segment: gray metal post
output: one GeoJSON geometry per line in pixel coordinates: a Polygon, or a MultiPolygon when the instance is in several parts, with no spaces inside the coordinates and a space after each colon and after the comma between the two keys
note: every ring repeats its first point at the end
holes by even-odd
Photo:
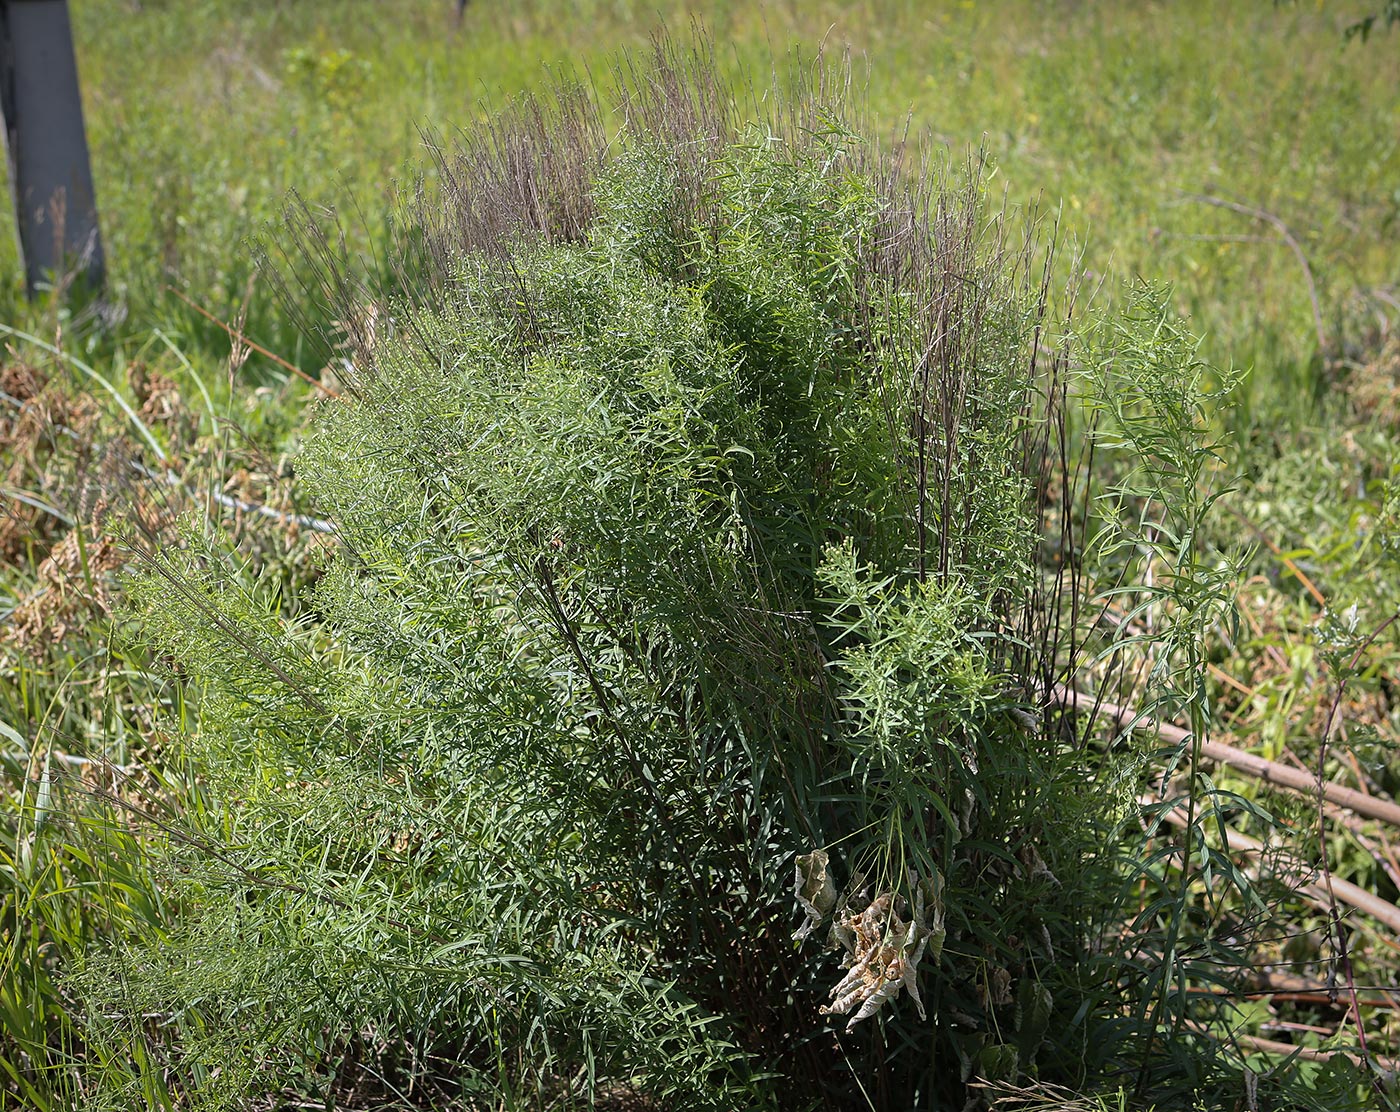
{"type": "Polygon", "coordinates": [[[28,293],[32,298],[41,284],[66,274],[72,266],[96,289],[104,279],[104,260],[85,133],[67,0],[0,0],[0,106],[3,110],[11,186],[28,293]]]}

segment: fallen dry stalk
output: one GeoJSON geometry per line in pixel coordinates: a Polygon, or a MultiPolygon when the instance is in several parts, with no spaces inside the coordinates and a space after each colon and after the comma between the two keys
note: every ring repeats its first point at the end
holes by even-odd
{"type": "MultiPolygon", "coordinates": [[[[1245,773],[1267,784],[1295,791],[1315,797],[1318,790],[1317,780],[1313,775],[1243,751],[1220,742],[1203,740],[1200,753],[1207,759],[1245,773]]],[[[1189,732],[1177,726],[1142,716],[1132,708],[1095,698],[1058,684],[1055,694],[1064,704],[1084,709],[1094,709],[1110,717],[1118,724],[1133,723],[1132,728],[1152,731],[1170,742],[1181,743],[1189,739],[1189,732]]],[[[1326,800],[1361,815],[1400,828],[1400,804],[1336,784],[1324,783],[1321,791],[1326,800]]]]}
{"type": "Polygon", "coordinates": [[[223,330],[237,343],[268,358],[279,366],[302,379],[324,395],[337,399],[341,397],[340,393],[273,352],[251,340],[239,330],[232,327],[201,306],[175,287],[167,285],[166,289],[194,310],[223,330]]]}
{"type": "MultiPolygon", "coordinates": [[[[1339,900],[1369,915],[1395,932],[1400,933],[1400,908],[1353,883],[1333,877],[1332,889],[1339,900]]],[[[1326,888],[1323,884],[1304,880],[1295,874],[1282,877],[1311,902],[1325,910],[1331,907],[1326,888]]],[[[1258,858],[1267,848],[1257,840],[1233,830],[1226,830],[1230,849],[1258,858]]],[[[1163,820],[1180,829],[1186,826],[1186,818],[1173,809],[1163,815],[1163,820]]],[[[1159,801],[1152,797],[1145,797],[1139,801],[1145,805],[1156,805],[1159,801]]]]}
{"type": "MultiPolygon", "coordinates": [[[[1250,976],[1247,988],[1232,988],[1193,986],[1186,989],[1190,994],[1237,999],[1257,999],[1299,1001],[1318,1005],[1337,1006],[1324,982],[1292,974],[1267,970],[1255,970],[1250,976]]],[[[1389,987],[1358,985],[1357,989],[1362,1006],[1384,1010],[1400,1010],[1400,1000],[1394,997],[1389,987]]]]}
{"type": "Polygon", "coordinates": [[[1328,346],[1315,282],[1311,266],[1300,242],[1286,223],[1275,214],[1262,208],[1233,201],[1212,195],[1182,192],[1181,196],[1188,200],[1228,210],[1263,222],[1274,228],[1282,242],[1290,248],[1301,267],[1310,301],[1319,352],[1326,352],[1328,346]]]}
{"type": "MultiPolygon", "coordinates": [[[[1361,1055],[1347,1050],[1323,1050],[1286,1043],[1240,1033],[1232,1034],[1228,1039],[1213,1033],[1203,1025],[1189,1021],[1187,1026],[1196,1033],[1219,1043],[1236,1045],[1240,1049],[1246,1048],[1262,1053],[1276,1054],[1323,1062],[1328,1061],[1337,1056],[1345,1057],[1356,1065],[1362,1064],[1361,1055]]],[[[1391,1073],[1400,1070],[1400,1060],[1372,1055],[1368,1057],[1372,1064],[1382,1070],[1391,1073]]]]}

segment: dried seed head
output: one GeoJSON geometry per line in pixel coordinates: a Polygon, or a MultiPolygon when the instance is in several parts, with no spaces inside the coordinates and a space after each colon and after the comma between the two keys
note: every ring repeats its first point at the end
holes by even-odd
{"type": "Polygon", "coordinates": [[[846,910],[838,916],[832,935],[847,949],[842,964],[849,972],[831,991],[832,1003],[821,1008],[821,1014],[848,1014],[855,1010],[846,1029],[877,1012],[886,1002],[897,998],[901,989],[907,990],[922,1020],[927,1018],[917,985],[919,964],[931,945],[937,961],[945,936],[940,877],[919,878],[911,872],[908,879],[914,907],[891,891],[884,892],[860,911],[846,910]]]}

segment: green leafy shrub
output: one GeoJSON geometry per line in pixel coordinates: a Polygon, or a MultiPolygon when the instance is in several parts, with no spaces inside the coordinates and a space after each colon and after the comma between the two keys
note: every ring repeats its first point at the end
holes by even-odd
{"type": "MultiPolygon", "coordinates": [[[[663,53],[653,71],[621,74],[627,124],[619,138],[587,95],[528,105],[463,140],[401,238],[403,287],[374,302],[339,270],[325,271],[350,345],[345,400],[326,404],[298,464],[301,489],[338,527],[339,551],[306,614],[287,611],[276,591],[252,591],[200,530],[147,559],[136,593],[144,636],[186,676],[201,722],[187,742],[196,806],[149,832],[175,918],[166,930],[91,958],[79,982],[109,1047],[127,1047],[135,1076],[159,1074],[180,1107],[233,1105],[255,1090],[428,1106],[451,1099],[552,1107],[961,1107],[969,1078],[1079,1073],[1092,985],[1078,965],[1103,886],[1092,831],[1114,794],[1085,791],[1080,756],[1051,714],[1052,683],[1072,661],[1057,632],[1076,580],[1041,576],[1039,511],[1058,452],[1059,362],[1040,351],[1047,296],[1035,248],[985,205],[975,165],[960,176],[887,160],[841,121],[839,98],[816,90],[749,127],[704,62],[663,53]]],[[[303,246],[329,257],[331,240],[308,227],[303,246]]]]}

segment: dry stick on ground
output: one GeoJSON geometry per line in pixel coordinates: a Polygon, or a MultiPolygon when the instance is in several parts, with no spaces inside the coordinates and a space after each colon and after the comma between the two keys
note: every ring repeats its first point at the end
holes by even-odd
{"type": "Polygon", "coordinates": [[[1393,851],[1382,837],[1380,846],[1372,838],[1373,831],[1367,831],[1363,819],[1336,805],[1329,802],[1325,804],[1328,817],[1337,826],[1344,827],[1364,850],[1371,855],[1377,866],[1387,875],[1398,890],[1400,890],[1400,869],[1395,862],[1393,851]]]}
{"type": "Polygon", "coordinates": [[[1395,860],[1395,854],[1389,844],[1383,841],[1378,845],[1364,832],[1334,812],[1332,818],[1346,826],[1361,847],[1369,853],[1396,888],[1400,891],[1400,869],[1395,860]]]}
{"type": "MultiPolygon", "coordinates": [[[[1326,851],[1324,800],[1330,799],[1359,812],[1400,825],[1400,806],[1379,800],[1367,794],[1327,783],[1323,772],[1327,741],[1349,676],[1365,651],[1400,616],[1398,612],[1376,629],[1358,649],[1338,687],[1323,734],[1316,780],[1297,770],[1290,769],[1217,743],[1200,741],[1200,752],[1210,758],[1251,772],[1267,783],[1281,783],[1317,795],[1324,885],[1311,884],[1294,877],[1287,878],[1303,894],[1328,914],[1336,946],[1336,956],[1345,975],[1363,1063],[1373,1060],[1367,1046],[1353,974],[1337,905],[1339,899],[1368,914],[1400,934],[1400,908],[1349,882],[1332,877],[1326,851]]],[[[1067,705],[1096,707],[1119,722],[1139,726],[1150,725],[1162,736],[1181,743],[1189,739],[1189,732],[1169,724],[1152,721],[1125,707],[1092,699],[1060,684],[1055,693],[1067,705]]],[[[1264,845],[1232,830],[1226,836],[1247,854],[1263,855],[1264,845]]],[[[1163,819],[1176,826],[1187,826],[1187,820],[1171,809],[1163,819]]],[[[1142,802],[1153,805],[1156,801],[1148,798],[1142,802]]]]}
{"type": "MultiPolygon", "coordinates": [[[[1362,846],[1369,851],[1399,891],[1400,889],[1400,863],[1388,841],[1382,835],[1379,846],[1372,843],[1368,837],[1353,823],[1342,819],[1362,846]]],[[[1354,752],[1345,749],[1342,755],[1351,768],[1361,791],[1372,796],[1374,783],[1363,770],[1354,752]]],[[[1338,817],[1334,812],[1333,817],[1337,821],[1338,817]]]]}
{"type": "Polygon", "coordinates": [[[1319,352],[1326,351],[1326,339],[1316,287],[1311,267],[1301,245],[1288,226],[1276,215],[1263,209],[1211,195],[1182,192],[1181,196],[1188,200],[1221,208],[1259,220],[1272,226],[1278,233],[1282,241],[1292,250],[1302,269],[1311,305],[1319,352]]]}
{"type": "MultiPolygon", "coordinates": [[[[1341,900],[1372,916],[1400,934],[1400,909],[1350,882],[1329,877],[1328,886],[1303,881],[1299,876],[1286,874],[1282,877],[1310,902],[1339,922],[1337,915],[1337,899],[1341,900]]],[[[1357,989],[1348,958],[1344,966],[1350,997],[1346,1011],[1351,1017],[1357,1031],[1360,1065],[1388,1070],[1396,1069],[1392,1060],[1372,1055],[1368,1047],[1357,989]]],[[[1222,832],[1228,846],[1256,859],[1261,859],[1267,849],[1263,844],[1234,830],[1227,830],[1222,832]]],[[[1288,1053],[1300,1049],[1287,1044],[1266,1045],[1269,1041],[1239,1034],[1238,1040],[1259,1049],[1284,1048],[1283,1052],[1288,1053]]],[[[1180,828],[1187,827],[1187,819],[1172,809],[1163,816],[1164,821],[1180,828]]],[[[1139,800],[1146,806],[1157,802],[1151,796],[1139,800]]],[[[1326,997],[1335,1002],[1335,990],[1329,986],[1326,997]]],[[[1209,1034],[1189,1020],[1187,1025],[1209,1034]]],[[[1354,1062],[1358,1056],[1347,1054],[1354,1062]]],[[[1314,1052],[1325,1055],[1330,1052],[1314,1052]]]]}
{"type": "MultiPolygon", "coordinates": [[[[1228,1039],[1215,1034],[1203,1025],[1189,1020],[1187,1026],[1196,1033],[1219,1043],[1231,1043],[1261,1052],[1324,1062],[1338,1056],[1344,1057],[1356,1064],[1363,1064],[1368,1057],[1341,1050],[1321,1050],[1237,1033],[1231,1035],[1228,1039]]],[[[1393,1072],[1400,1068],[1400,1060],[1381,1057],[1369,1056],[1369,1062],[1382,1069],[1393,1072]]]]}
{"type": "MultiPolygon", "coordinates": [[[[1202,753],[1207,759],[1245,773],[1267,784],[1306,794],[1317,794],[1318,782],[1312,775],[1218,742],[1203,741],[1202,753]]],[[[1056,698],[1066,705],[1081,708],[1094,708],[1113,719],[1117,724],[1152,731],[1174,744],[1187,741],[1189,732],[1177,726],[1145,717],[1134,709],[1094,698],[1059,684],[1055,691],[1056,698]]],[[[1400,828],[1400,804],[1340,785],[1323,782],[1322,795],[1327,801],[1369,818],[1400,828]]]]}
{"type": "Polygon", "coordinates": [[[1344,750],[1341,754],[1342,759],[1350,766],[1361,791],[1368,795],[1373,794],[1372,789],[1376,786],[1374,779],[1369,776],[1361,766],[1354,752],[1350,750],[1344,750]]]}
{"type": "MultiPolygon", "coordinates": [[[[1326,984],[1287,972],[1257,969],[1250,975],[1250,984],[1254,987],[1242,991],[1226,988],[1190,987],[1188,993],[1240,999],[1264,999],[1336,1006],[1326,984]]],[[[1357,985],[1357,991],[1371,994],[1361,1001],[1365,1006],[1383,1010],[1400,1010],[1400,998],[1393,985],[1357,985]]]]}
{"type": "MultiPolygon", "coordinates": [[[[1256,974],[1254,981],[1258,987],[1237,990],[1229,988],[1210,988],[1199,986],[1189,986],[1186,993],[1195,996],[1248,1000],[1257,999],[1298,1002],[1310,1004],[1332,1006],[1325,984],[1308,981],[1302,978],[1296,979],[1307,985],[1306,989],[1283,986],[1266,988],[1260,975],[1256,974]]],[[[1384,1010],[1400,1010],[1400,1002],[1384,994],[1388,989],[1371,986],[1358,986],[1358,991],[1372,993],[1361,1000],[1364,1006],[1384,1010]]]]}
{"type": "MultiPolygon", "coordinates": [[[[1400,908],[1359,886],[1337,878],[1332,878],[1333,892],[1337,899],[1369,915],[1395,932],[1400,934],[1400,908]]],[[[1327,888],[1322,884],[1307,881],[1297,875],[1286,875],[1282,877],[1310,902],[1324,911],[1333,911],[1327,888]]],[[[1267,848],[1259,841],[1229,828],[1226,832],[1229,848],[1235,849],[1248,856],[1257,857],[1265,853],[1267,848]]],[[[1186,827],[1186,819],[1173,809],[1162,815],[1163,821],[1180,828],[1186,827]]],[[[1161,801],[1154,796],[1147,796],[1138,801],[1144,805],[1157,806],[1161,801]]]]}

